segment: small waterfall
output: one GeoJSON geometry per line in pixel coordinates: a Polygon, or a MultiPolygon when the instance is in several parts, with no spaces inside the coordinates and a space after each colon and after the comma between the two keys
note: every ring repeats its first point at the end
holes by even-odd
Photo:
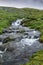
{"type": "Polygon", "coordinates": [[[14,23],[16,26],[17,26],[21,24],[22,19],[18,20],[14,23]]]}
{"type": "Polygon", "coordinates": [[[4,51],[0,51],[0,54],[4,53],[2,52],[4,51]]]}
{"type": "Polygon", "coordinates": [[[35,34],[36,32],[34,29],[33,33],[35,34]]]}
{"type": "MultiPolygon", "coordinates": [[[[24,44],[31,46],[32,45],[38,40],[40,39],[38,38],[34,38],[35,34],[37,37],[37,33],[39,35],[38,33],[40,33],[34,30],[35,29],[30,29],[26,27],[24,27],[22,26],[21,28],[25,30],[25,32],[29,32],[25,35],[23,35],[23,39],[21,39],[21,43],[24,44]],[[26,35],[29,34],[28,36],[26,35]],[[27,37],[26,38],[26,36],[27,36],[27,37]]],[[[20,23],[21,25],[22,20],[25,20],[23,19],[25,18],[16,20],[16,22],[13,22],[12,25],[13,26],[17,27],[19,30],[20,28],[20,23]],[[18,27],[19,26],[19,28],[18,27]]],[[[16,28],[15,28],[15,29],[16,29],[16,28]]]]}
{"type": "Polygon", "coordinates": [[[31,39],[35,38],[33,37],[35,36],[31,36],[31,39]]]}
{"type": "Polygon", "coordinates": [[[6,52],[7,48],[5,48],[4,51],[0,51],[0,57],[3,58],[3,54],[6,52]]]}
{"type": "Polygon", "coordinates": [[[5,48],[4,52],[8,51],[7,50],[7,48],[5,48]]]}
{"type": "Polygon", "coordinates": [[[38,39],[34,39],[30,38],[32,39],[24,38],[26,39],[22,39],[21,42],[22,44],[32,46],[35,42],[39,40],[39,37],[38,39]]]}
{"type": "Polygon", "coordinates": [[[0,45],[2,45],[2,42],[0,42],[0,45]]]}
{"type": "Polygon", "coordinates": [[[21,24],[22,20],[25,20],[23,19],[25,18],[16,20],[16,22],[14,22],[13,21],[12,26],[19,26],[21,24]]]}

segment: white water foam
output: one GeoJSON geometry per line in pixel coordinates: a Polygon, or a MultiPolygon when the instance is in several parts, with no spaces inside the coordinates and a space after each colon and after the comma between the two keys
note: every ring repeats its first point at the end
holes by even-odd
{"type": "Polygon", "coordinates": [[[25,18],[16,20],[16,22],[14,22],[13,21],[12,26],[19,26],[21,24],[22,20],[25,20],[23,19],[25,18]]]}
{"type": "Polygon", "coordinates": [[[0,42],[0,45],[2,45],[2,42],[0,42]]]}
{"type": "Polygon", "coordinates": [[[30,46],[34,44],[39,38],[35,39],[31,39],[25,38],[26,39],[22,39],[21,42],[22,43],[30,46]]]}

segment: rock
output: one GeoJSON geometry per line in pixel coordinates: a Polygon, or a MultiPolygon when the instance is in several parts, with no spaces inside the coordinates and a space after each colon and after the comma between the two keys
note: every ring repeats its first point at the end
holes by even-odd
{"type": "Polygon", "coordinates": [[[4,39],[8,38],[8,36],[4,34],[3,34],[1,35],[0,36],[0,41],[3,42],[4,40],[4,39]]]}
{"type": "Polygon", "coordinates": [[[0,50],[3,51],[4,51],[5,47],[4,46],[0,46],[0,50]]]}
{"type": "Polygon", "coordinates": [[[13,47],[9,47],[8,46],[7,51],[12,52],[14,51],[14,48],[13,47]]]}
{"type": "Polygon", "coordinates": [[[6,29],[2,31],[4,32],[2,33],[10,33],[14,32],[14,30],[6,29]]]}
{"type": "Polygon", "coordinates": [[[3,43],[8,43],[6,42],[10,41],[10,38],[8,37],[4,39],[3,38],[3,43]]]}
{"type": "Polygon", "coordinates": [[[17,33],[18,34],[14,33],[11,33],[9,36],[10,39],[13,39],[23,36],[23,34],[17,33]]]}

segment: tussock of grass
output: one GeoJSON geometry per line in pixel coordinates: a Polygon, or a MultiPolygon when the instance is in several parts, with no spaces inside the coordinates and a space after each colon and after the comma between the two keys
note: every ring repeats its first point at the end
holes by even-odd
{"type": "Polygon", "coordinates": [[[43,65],[43,51],[40,51],[34,54],[33,55],[30,59],[30,62],[28,62],[24,65],[43,65]]]}

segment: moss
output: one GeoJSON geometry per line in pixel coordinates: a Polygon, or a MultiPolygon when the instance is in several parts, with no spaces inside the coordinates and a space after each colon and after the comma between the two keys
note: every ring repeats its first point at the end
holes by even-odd
{"type": "Polygon", "coordinates": [[[43,65],[43,51],[40,51],[32,55],[31,59],[30,57],[30,62],[28,62],[24,65],[43,65]]]}
{"type": "Polygon", "coordinates": [[[43,35],[41,35],[40,38],[40,42],[42,42],[43,44],[43,35]]]}

